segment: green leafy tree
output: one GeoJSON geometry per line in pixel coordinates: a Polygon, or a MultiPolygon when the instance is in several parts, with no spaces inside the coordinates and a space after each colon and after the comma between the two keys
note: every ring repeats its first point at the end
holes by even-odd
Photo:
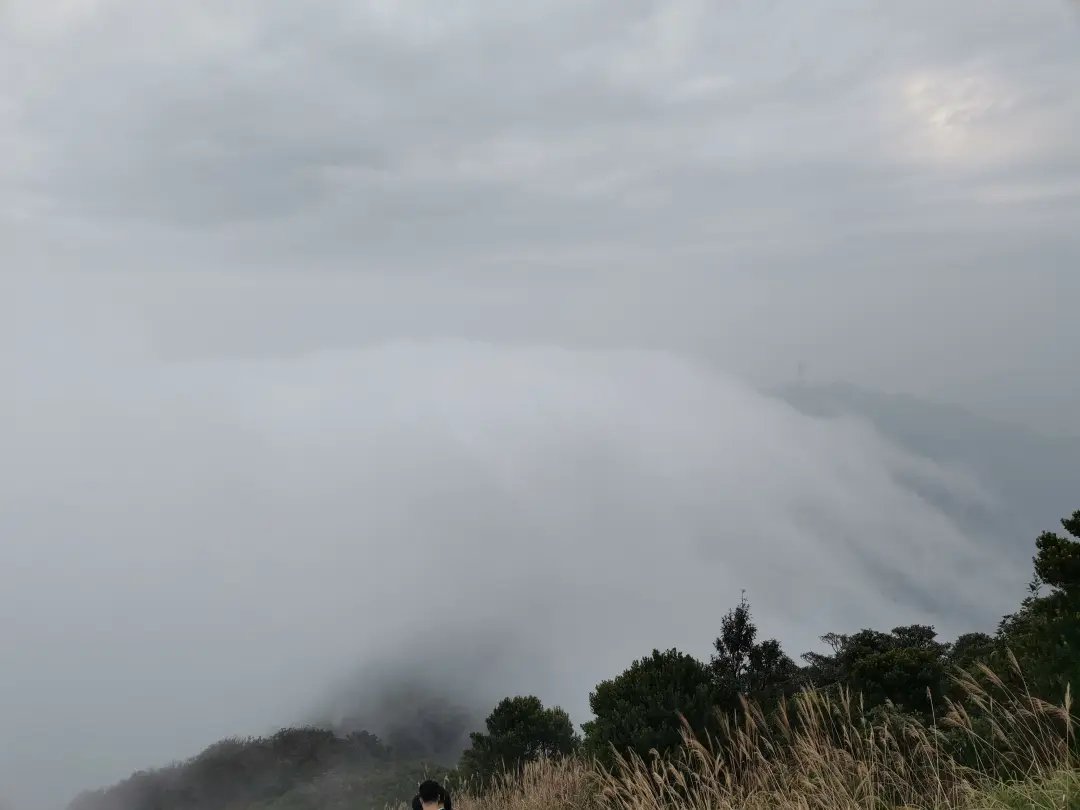
{"type": "Polygon", "coordinates": [[[1040,697],[1056,702],[1061,700],[1070,684],[1074,687],[1080,685],[1080,509],[1060,522],[1070,537],[1046,531],[1036,539],[1037,553],[1033,559],[1035,575],[1030,587],[1030,594],[1023,602],[1019,611],[1004,618],[999,627],[999,641],[1016,655],[1032,690],[1040,697]]]}
{"type": "Polygon", "coordinates": [[[989,664],[999,645],[996,639],[991,635],[981,632],[970,632],[960,636],[948,647],[947,660],[950,667],[971,671],[978,663],[989,664]]]}
{"type": "Polygon", "coordinates": [[[720,634],[713,643],[714,652],[709,665],[715,680],[717,698],[726,708],[737,704],[737,696],[742,695],[757,703],[768,705],[794,688],[799,669],[793,660],[785,654],[776,639],[757,642],[758,629],[754,623],[749,603],[743,593],[738,605],[729,611],[721,620],[720,634]]]}
{"type": "Polygon", "coordinates": [[[851,685],[870,705],[880,705],[888,701],[906,710],[925,714],[932,710],[934,696],[940,697],[945,671],[942,655],[934,649],[903,646],[898,646],[891,649],[867,655],[855,661],[851,674],[851,685]]]}
{"type": "Polygon", "coordinates": [[[778,641],[773,638],[755,645],[750,654],[750,662],[746,677],[747,694],[754,700],[767,705],[796,691],[802,683],[802,674],[800,668],[791,657],[784,653],[778,641]]]}
{"type": "Polygon", "coordinates": [[[743,594],[738,605],[722,617],[720,634],[713,643],[714,653],[710,661],[710,667],[717,681],[724,689],[736,694],[746,692],[746,675],[750,666],[757,635],[757,628],[753,621],[748,601],[743,594]]]}
{"type": "Polygon", "coordinates": [[[933,696],[942,696],[946,681],[948,645],[937,640],[936,629],[925,624],[895,627],[890,633],[866,629],[850,635],[829,633],[821,639],[832,648],[832,655],[808,653],[803,656],[808,665],[806,677],[820,687],[842,686],[860,693],[869,706],[883,704],[887,701],[909,711],[922,714],[930,713],[933,696]]]}
{"type": "Polygon", "coordinates": [[[567,713],[559,707],[545,708],[539,698],[531,695],[504,698],[486,719],[486,732],[475,732],[470,735],[472,746],[463,753],[459,769],[462,777],[480,787],[488,786],[492,778],[503,771],[515,771],[526,763],[543,757],[552,758],[573,754],[579,749],[581,742],[567,713]]]}
{"type": "Polygon", "coordinates": [[[709,667],[690,655],[671,649],[665,652],[654,650],[650,656],[637,660],[623,674],[599,684],[588,700],[595,719],[583,725],[587,750],[606,764],[612,764],[612,749],[621,753],[631,751],[648,760],[653,749],[663,755],[682,745],[683,718],[697,733],[712,732],[717,728],[715,712],[715,682],[709,667]]]}
{"type": "Polygon", "coordinates": [[[1080,509],[1061,521],[1062,526],[1072,538],[1062,536],[1052,532],[1044,532],[1036,540],[1037,555],[1033,559],[1036,576],[1043,585],[1065,592],[1074,591],[1080,587],[1080,541],[1080,509]]]}

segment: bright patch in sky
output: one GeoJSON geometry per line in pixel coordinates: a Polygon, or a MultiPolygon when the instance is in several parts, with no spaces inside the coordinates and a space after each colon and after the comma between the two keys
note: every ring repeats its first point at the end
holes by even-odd
{"type": "Polygon", "coordinates": [[[1025,121],[1026,130],[1018,127],[1017,94],[1006,81],[989,73],[973,70],[952,72],[930,70],[905,76],[900,83],[900,105],[907,122],[906,155],[916,160],[958,167],[974,167],[1020,157],[1031,150],[1039,134],[1038,121],[1025,121]]]}

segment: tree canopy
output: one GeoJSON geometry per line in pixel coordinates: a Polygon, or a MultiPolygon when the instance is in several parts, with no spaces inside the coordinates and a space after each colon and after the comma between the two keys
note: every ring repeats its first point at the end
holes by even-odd
{"type": "Polygon", "coordinates": [[[463,777],[471,783],[488,784],[493,777],[503,770],[516,770],[526,763],[545,757],[554,758],[574,754],[582,743],[567,713],[559,707],[546,708],[536,696],[518,696],[503,699],[485,720],[486,732],[475,732],[470,735],[472,746],[463,753],[459,768],[463,777]]]}
{"type": "Polygon", "coordinates": [[[635,661],[623,674],[599,684],[588,700],[595,719],[584,724],[585,738],[590,753],[602,760],[610,760],[613,751],[630,750],[647,759],[653,749],[663,754],[681,745],[684,719],[695,729],[708,730],[714,725],[716,697],[715,682],[708,667],[690,655],[671,649],[664,652],[655,649],[651,655],[635,661]]]}

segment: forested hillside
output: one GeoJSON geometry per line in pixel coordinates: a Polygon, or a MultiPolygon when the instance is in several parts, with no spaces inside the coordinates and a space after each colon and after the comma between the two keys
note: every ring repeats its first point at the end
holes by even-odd
{"type": "Polygon", "coordinates": [[[152,809],[249,807],[268,808],[318,807],[329,808],[379,808],[408,794],[425,775],[443,776],[447,770],[398,755],[372,735],[361,733],[340,736],[330,731],[311,728],[284,729],[269,737],[228,739],[216,743],[188,761],[138,773],[110,789],[83,793],[71,803],[70,810],[152,809]]]}

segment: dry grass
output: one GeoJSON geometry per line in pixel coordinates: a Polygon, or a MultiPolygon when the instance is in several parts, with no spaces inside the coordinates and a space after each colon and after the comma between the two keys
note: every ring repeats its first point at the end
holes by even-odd
{"type": "Polygon", "coordinates": [[[532,763],[521,777],[507,778],[484,796],[461,795],[453,805],[460,810],[568,810],[575,807],[611,810],[886,810],[892,808],[919,808],[923,810],[1018,810],[1025,808],[1080,810],[1080,775],[1070,698],[1058,707],[1038,700],[1023,690],[1011,690],[989,670],[958,679],[966,695],[963,703],[948,703],[941,718],[930,726],[889,709],[865,713],[851,695],[808,692],[796,696],[769,722],[755,706],[745,705],[741,721],[726,728],[729,744],[722,746],[699,742],[688,735],[685,754],[672,760],[623,758],[612,772],[582,760],[532,763]]]}

